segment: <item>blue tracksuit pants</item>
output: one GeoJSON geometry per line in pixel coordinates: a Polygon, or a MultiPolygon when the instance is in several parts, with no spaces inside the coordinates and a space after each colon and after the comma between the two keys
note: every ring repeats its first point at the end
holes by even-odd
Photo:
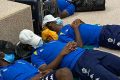
{"type": "Polygon", "coordinates": [[[104,25],[100,35],[99,41],[99,45],[105,47],[112,49],[115,49],[120,50],[120,25],[104,25]]]}
{"type": "Polygon", "coordinates": [[[72,71],[75,76],[80,78],[82,80],[120,80],[118,77],[119,75],[120,77],[120,57],[118,57],[112,54],[108,53],[95,50],[90,50],[92,51],[86,51],[79,59],[74,67],[72,71]]]}

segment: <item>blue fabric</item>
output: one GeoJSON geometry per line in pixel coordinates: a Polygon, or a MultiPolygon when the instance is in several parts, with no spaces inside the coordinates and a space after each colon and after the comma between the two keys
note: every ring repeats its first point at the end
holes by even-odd
{"type": "Polygon", "coordinates": [[[1,73],[0,74],[0,80],[3,80],[1,73]]]}
{"type": "Polygon", "coordinates": [[[15,57],[14,53],[10,53],[12,54],[5,54],[4,58],[3,59],[8,62],[12,63],[14,61],[15,57]]]}
{"type": "Polygon", "coordinates": [[[29,80],[29,79],[37,74],[38,74],[38,69],[34,67],[29,63],[23,60],[19,60],[14,63],[10,65],[2,67],[0,67],[0,72],[4,80],[29,80]]]}
{"type": "Polygon", "coordinates": [[[120,74],[120,67],[117,66],[120,66],[120,58],[112,54],[104,52],[91,50],[92,51],[86,51],[84,55],[83,54],[79,60],[78,60],[76,65],[75,65],[73,70],[72,70],[74,75],[81,78],[83,80],[119,80],[118,77],[120,74]]]}
{"type": "Polygon", "coordinates": [[[0,76],[0,80],[4,80],[1,78],[0,76]]]}
{"type": "MultiPolygon", "coordinates": [[[[34,52],[31,58],[32,63],[38,68],[43,64],[48,64],[52,62],[60,53],[62,50],[66,45],[66,43],[63,43],[59,41],[52,41],[50,42],[45,44],[41,47],[37,49],[38,50],[34,52]]],[[[83,54],[85,50],[81,48],[78,48],[74,51],[73,51],[67,55],[65,56],[64,57],[61,62],[60,65],[60,67],[67,67],[71,69],[73,68],[75,64],[79,57],[83,54]]]]}
{"type": "MultiPolygon", "coordinates": [[[[97,25],[86,24],[82,24],[79,26],[79,30],[83,43],[83,45],[92,45],[96,47],[99,47],[99,39],[100,33],[102,29],[102,27],[97,25]]],[[[65,25],[67,26],[64,26],[61,30],[58,35],[59,35],[59,40],[63,42],[65,42],[74,41],[75,39],[75,34],[73,28],[69,25],[65,25]]]]}
{"type": "Polygon", "coordinates": [[[99,42],[100,46],[101,46],[112,49],[120,50],[120,25],[104,25],[102,31],[101,30],[100,41],[99,42]]]}
{"type": "Polygon", "coordinates": [[[74,14],[75,10],[75,6],[66,0],[57,0],[58,7],[61,12],[65,10],[68,12],[69,16],[73,14],[74,14]]]}

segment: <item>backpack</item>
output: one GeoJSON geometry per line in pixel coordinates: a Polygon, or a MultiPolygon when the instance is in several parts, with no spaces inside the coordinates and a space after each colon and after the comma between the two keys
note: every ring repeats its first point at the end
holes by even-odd
{"type": "Polygon", "coordinates": [[[76,12],[81,12],[90,11],[94,11],[105,10],[105,0],[78,0],[71,2],[75,5],[76,9],[76,12]]]}

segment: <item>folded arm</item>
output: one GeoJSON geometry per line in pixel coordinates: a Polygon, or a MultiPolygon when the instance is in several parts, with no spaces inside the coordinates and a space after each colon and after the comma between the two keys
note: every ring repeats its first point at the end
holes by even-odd
{"type": "MultiPolygon", "coordinates": [[[[72,51],[76,49],[76,43],[74,42],[69,42],[63,49],[60,53],[52,62],[47,65],[44,61],[39,59],[40,58],[36,58],[36,62],[37,60],[36,64],[34,60],[35,65],[37,65],[40,71],[44,71],[49,69],[53,69],[57,68],[60,63],[64,57],[64,56],[68,54],[72,51]],[[40,61],[41,61],[41,62],[40,63],[40,61]]],[[[35,56],[38,57],[40,56],[35,56]]]]}
{"type": "Polygon", "coordinates": [[[83,45],[81,37],[79,30],[80,24],[84,22],[80,22],[82,21],[80,19],[76,19],[76,20],[72,22],[71,26],[73,29],[75,33],[75,42],[77,42],[77,44],[79,47],[83,47],[83,45]]]}

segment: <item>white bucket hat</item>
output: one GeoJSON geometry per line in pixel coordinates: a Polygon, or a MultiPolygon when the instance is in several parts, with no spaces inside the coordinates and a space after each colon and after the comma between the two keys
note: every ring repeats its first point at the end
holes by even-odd
{"type": "Polygon", "coordinates": [[[35,48],[36,48],[43,45],[43,42],[41,37],[35,34],[31,31],[27,29],[25,29],[21,31],[19,35],[19,38],[20,42],[24,44],[28,44],[35,48]]]}
{"type": "Polygon", "coordinates": [[[56,21],[58,19],[54,17],[51,15],[46,15],[43,20],[42,26],[43,25],[44,27],[45,24],[49,22],[56,21]]]}

